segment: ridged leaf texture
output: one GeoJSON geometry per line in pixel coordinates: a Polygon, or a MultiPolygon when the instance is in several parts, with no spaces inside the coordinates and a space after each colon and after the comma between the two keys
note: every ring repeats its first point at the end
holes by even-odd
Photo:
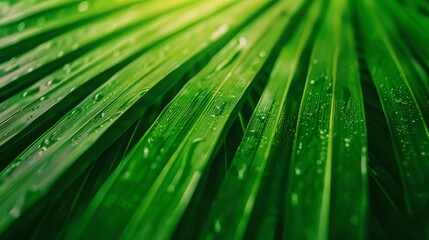
{"type": "Polygon", "coordinates": [[[327,0],[241,1],[152,0],[70,1],[17,0],[0,2],[0,239],[429,239],[429,4],[424,1],[327,0]]]}

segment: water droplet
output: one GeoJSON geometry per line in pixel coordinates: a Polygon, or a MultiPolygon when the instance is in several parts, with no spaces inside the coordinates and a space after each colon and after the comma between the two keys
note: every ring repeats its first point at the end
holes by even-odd
{"type": "Polygon", "coordinates": [[[69,115],[68,118],[69,119],[73,117],[73,116],[78,114],[82,112],[82,109],[81,108],[77,108],[73,110],[72,110],[69,115]]]}
{"type": "Polygon", "coordinates": [[[310,83],[310,84],[314,85],[312,84],[315,84],[315,80],[311,80],[310,83]]]}
{"type": "Polygon", "coordinates": [[[348,147],[346,148],[350,147],[350,140],[351,142],[350,138],[345,138],[344,140],[345,144],[345,147],[348,147]]]}
{"type": "Polygon", "coordinates": [[[301,170],[299,168],[295,168],[295,175],[299,176],[301,174],[301,170]]]}
{"type": "Polygon", "coordinates": [[[229,26],[226,24],[221,25],[211,36],[210,39],[213,40],[217,39],[218,38],[224,34],[224,33],[228,31],[229,26]]]}
{"type": "MultiPolygon", "coordinates": [[[[205,141],[205,138],[198,137],[200,138],[196,138],[192,141],[192,145],[194,148],[197,144],[205,141]]],[[[161,148],[161,152],[166,149],[161,148]]]]}
{"type": "Polygon", "coordinates": [[[296,193],[292,193],[291,196],[291,204],[292,206],[296,206],[297,205],[299,201],[298,194],[296,193]]]}
{"type": "Polygon", "coordinates": [[[79,143],[79,138],[81,137],[78,136],[76,137],[75,137],[70,140],[71,142],[72,147],[76,147],[79,143]]]}
{"type": "Polygon", "coordinates": [[[123,179],[129,179],[131,175],[132,174],[128,171],[126,171],[123,175],[123,179]]]}
{"type": "Polygon", "coordinates": [[[173,185],[169,185],[167,189],[167,192],[172,193],[175,191],[175,186],[173,185]]]}
{"type": "Polygon", "coordinates": [[[18,218],[20,216],[21,212],[19,208],[15,207],[14,207],[9,211],[9,215],[14,218],[18,218]]]}
{"type": "Polygon", "coordinates": [[[222,230],[221,221],[219,219],[216,219],[214,222],[214,229],[216,233],[222,232],[220,231],[222,230]]]}
{"type": "Polygon", "coordinates": [[[264,51],[260,51],[259,54],[260,57],[262,58],[266,57],[266,52],[264,51]]]}
{"type": "Polygon", "coordinates": [[[78,11],[80,12],[84,12],[88,10],[89,6],[89,5],[88,1],[82,1],[78,6],[78,11]]]}
{"type": "Polygon", "coordinates": [[[330,89],[331,91],[332,85],[332,84],[330,81],[326,89],[329,91],[330,89]]]}
{"type": "Polygon", "coordinates": [[[25,28],[25,24],[26,26],[25,22],[20,22],[17,27],[17,30],[20,32],[24,30],[25,28]]]}
{"type": "Polygon", "coordinates": [[[37,19],[37,25],[39,26],[44,24],[45,22],[45,17],[41,17],[37,19]]]}
{"type": "Polygon", "coordinates": [[[22,95],[22,97],[26,97],[31,96],[38,93],[40,90],[40,88],[38,87],[36,87],[31,89],[27,91],[25,91],[22,95]]]}
{"type": "Polygon", "coordinates": [[[38,152],[39,155],[43,154],[46,150],[57,142],[58,142],[59,138],[56,137],[55,134],[52,134],[52,135],[46,138],[45,139],[37,148],[41,150],[38,152]]]}
{"type": "Polygon", "coordinates": [[[100,102],[103,98],[104,97],[103,93],[98,93],[94,96],[93,100],[93,104],[94,103],[100,102]]]}
{"type": "Polygon", "coordinates": [[[239,49],[244,47],[247,43],[247,38],[243,37],[240,37],[239,39],[239,43],[238,47],[239,49]]]}
{"type": "Polygon", "coordinates": [[[144,147],[143,152],[143,157],[146,158],[147,158],[149,154],[149,150],[148,147],[144,147]]]}
{"type": "Polygon", "coordinates": [[[63,70],[67,73],[69,73],[71,68],[70,64],[66,64],[63,66],[63,70]]]}
{"type": "Polygon", "coordinates": [[[224,101],[223,101],[216,103],[214,106],[214,110],[211,116],[214,117],[221,115],[225,108],[226,104],[226,102],[224,101]]]}
{"type": "Polygon", "coordinates": [[[318,59],[314,59],[313,62],[313,64],[318,64],[319,62],[319,60],[318,59]]]}
{"type": "Polygon", "coordinates": [[[237,173],[237,179],[242,180],[244,177],[247,171],[247,167],[246,165],[242,165],[242,166],[237,173]]]}

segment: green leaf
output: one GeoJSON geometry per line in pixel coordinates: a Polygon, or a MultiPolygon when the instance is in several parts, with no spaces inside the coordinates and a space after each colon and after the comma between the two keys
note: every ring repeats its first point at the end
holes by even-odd
{"type": "Polygon", "coordinates": [[[216,144],[237,114],[236,110],[241,105],[243,97],[265,60],[265,53],[272,49],[286,21],[285,17],[282,13],[283,7],[276,6],[252,23],[211,60],[208,64],[196,77],[189,81],[165,109],[142,139],[102,188],[89,206],[85,215],[76,221],[76,227],[69,231],[69,238],[78,236],[100,234],[93,231],[93,226],[102,224],[110,229],[108,234],[112,237],[112,232],[124,238],[169,238],[188,203],[202,174],[219,145],[216,144]],[[113,223],[113,219],[105,217],[108,212],[117,212],[123,221],[119,226],[113,223]],[[157,222],[157,225],[145,225],[144,222],[157,222]],[[278,35],[264,33],[273,29],[278,35]],[[283,23],[273,25],[274,21],[283,23]],[[162,208],[156,207],[162,204],[162,208]],[[169,214],[165,215],[166,210],[169,214]]]}
{"type": "Polygon", "coordinates": [[[365,36],[364,46],[369,70],[378,93],[388,126],[393,145],[395,158],[395,170],[399,172],[401,189],[403,188],[402,197],[405,202],[405,214],[411,218],[418,229],[427,229],[428,221],[425,213],[428,211],[429,185],[429,163],[427,154],[429,150],[429,134],[424,115],[421,109],[426,109],[426,105],[419,97],[427,97],[428,93],[421,95],[416,95],[412,87],[422,80],[412,74],[407,64],[400,57],[401,50],[395,49],[394,39],[390,38],[387,31],[377,18],[374,4],[366,1],[364,5],[360,5],[360,14],[365,15],[363,26],[364,31],[371,33],[365,36]],[[370,24],[366,21],[371,21],[378,24],[370,24]]]}
{"type": "Polygon", "coordinates": [[[85,96],[89,94],[88,89],[92,91],[107,78],[102,76],[112,73],[111,68],[120,67],[136,58],[143,52],[156,44],[198,22],[205,14],[209,15],[223,7],[225,3],[215,4],[210,5],[192,6],[191,11],[199,10],[201,15],[188,15],[190,9],[185,9],[178,13],[174,12],[161,19],[150,22],[137,29],[131,34],[121,36],[98,47],[51,74],[41,79],[36,83],[11,97],[0,104],[0,109],[4,110],[0,114],[1,121],[0,135],[4,137],[0,140],[0,144],[6,153],[11,150],[8,142],[15,144],[22,139],[30,138],[27,136],[35,131],[51,118],[48,111],[55,107],[56,111],[64,109],[80,100],[78,96],[85,96]],[[164,31],[158,31],[161,26],[164,31]]]}
{"type": "MultiPolygon", "coordinates": [[[[219,42],[229,31],[233,31],[264,3],[243,3],[214,18],[202,23],[185,33],[172,37],[166,45],[175,46],[169,48],[164,45],[154,47],[107,81],[91,94],[23,152],[6,168],[0,174],[1,183],[0,190],[1,208],[0,229],[3,229],[16,219],[18,214],[14,212],[21,212],[40,201],[51,189],[56,189],[52,186],[69,168],[74,167],[70,174],[76,175],[90,163],[79,157],[98,140],[102,134],[120,118],[129,109],[139,101],[140,110],[142,115],[145,109],[161,94],[167,90],[172,81],[179,81],[177,75],[183,74],[203,53],[208,51],[210,46],[219,42]],[[239,19],[234,19],[229,11],[233,12],[245,8],[248,14],[239,19]]],[[[210,3],[214,6],[218,3],[210,3]]],[[[206,12],[200,12],[201,16],[206,12]]],[[[126,123],[125,118],[121,121],[126,123]]]]}
{"type": "Polygon", "coordinates": [[[292,153],[287,192],[284,229],[286,238],[322,239],[342,237],[345,232],[350,238],[363,239],[365,235],[364,224],[366,220],[367,184],[366,164],[367,158],[367,146],[363,103],[358,71],[357,56],[355,51],[350,12],[350,6],[343,2],[332,2],[326,18],[314,45],[309,70],[301,103],[294,145],[292,153]]]}
{"type": "MultiPolygon", "coordinates": [[[[28,86],[33,80],[35,76],[38,77],[43,76],[43,72],[49,71],[49,64],[54,64],[58,67],[65,61],[57,61],[66,57],[74,58],[69,54],[92,44],[97,44],[97,42],[109,36],[117,31],[134,25],[150,19],[161,13],[175,6],[180,6],[181,0],[174,4],[142,3],[130,9],[124,9],[113,14],[102,17],[88,24],[59,36],[55,37],[33,49],[17,57],[15,57],[5,62],[0,65],[0,88],[1,92],[0,99],[14,92],[18,88],[24,86],[28,86]]],[[[3,37],[2,40],[3,45],[8,46],[17,42],[21,42],[26,39],[28,34],[43,34],[43,29],[40,30],[36,28],[3,37]]],[[[40,91],[40,89],[32,89],[31,94],[40,91]]]]}
{"type": "Polygon", "coordinates": [[[425,239],[429,238],[429,111],[429,4],[425,0],[402,1],[377,1],[367,0],[345,1],[292,1],[94,0],[0,0],[0,239],[117,239],[343,239],[425,239]]]}
{"type": "MultiPolygon", "coordinates": [[[[201,238],[233,239],[239,239],[243,238],[251,215],[255,206],[258,193],[267,186],[263,186],[263,175],[270,170],[269,166],[273,165],[275,161],[282,162],[286,167],[287,155],[278,154],[279,149],[290,147],[294,134],[294,128],[298,110],[296,102],[291,102],[290,87],[298,69],[298,65],[308,42],[314,25],[320,13],[321,7],[320,2],[314,4],[302,26],[298,26],[298,30],[286,44],[281,51],[270,77],[269,81],[253,113],[244,136],[226,176],[215,198],[208,215],[205,219],[200,235],[201,238]]],[[[268,231],[264,231],[264,235],[268,238],[274,237],[275,229],[270,235],[268,231]]],[[[288,6],[296,9],[300,6],[298,1],[295,6],[288,6]]],[[[261,219],[261,224],[269,220],[261,219]]]]}

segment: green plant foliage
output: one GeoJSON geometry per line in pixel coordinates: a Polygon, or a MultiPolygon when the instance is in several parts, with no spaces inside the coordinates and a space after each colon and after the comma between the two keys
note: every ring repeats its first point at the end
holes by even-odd
{"type": "Polygon", "coordinates": [[[422,1],[370,1],[289,0],[279,1],[113,0],[66,1],[19,0],[0,2],[0,239],[369,239],[429,239],[429,13],[429,3],[422,1]]]}

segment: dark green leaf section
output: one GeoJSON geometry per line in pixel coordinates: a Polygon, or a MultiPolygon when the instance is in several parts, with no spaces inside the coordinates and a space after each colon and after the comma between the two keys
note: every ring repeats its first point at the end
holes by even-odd
{"type": "MultiPolygon", "coordinates": [[[[278,149],[291,147],[297,116],[297,102],[292,102],[293,98],[289,96],[290,87],[297,71],[298,65],[308,42],[314,25],[320,14],[321,6],[320,2],[313,5],[307,16],[306,22],[298,27],[298,31],[286,44],[282,49],[265,90],[251,118],[246,131],[229,170],[215,199],[201,232],[200,237],[205,238],[228,239],[236,239],[243,238],[253,209],[258,207],[257,198],[258,192],[263,184],[263,174],[275,161],[279,162],[277,167],[286,166],[288,156],[279,154],[278,149]]],[[[263,234],[274,237],[277,223],[271,219],[260,219],[260,225],[271,220],[271,232],[266,228],[263,234]]],[[[300,6],[297,1],[295,8],[300,6]]]]}
{"type": "Polygon", "coordinates": [[[352,239],[429,239],[429,233],[429,23],[429,5],[426,1],[318,0],[281,1],[113,0],[52,1],[38,0],[0,1],[0,239],[352,239]]]}
{"type": "Polygon", "coordinates": [[[415,67],[416,63],[411,62],[412,54],[409,49],[405,49],[401,39],[393,39],[389,36],[396,33],[383,26],[382,22],[378,20],[379,15],[376,14],[376,4],[366,1],[360,8],[363,15],[367,16],[366,21],[372,21],[378,23],[373,25],[363,24],[364,30],[368,32],[364,39],[364,45],[368,67],[374,82],[385,116],[394,151],[394,164],[394,171],[386,170],[396,178],[397,185],[395,190],[401,200],[397,206],[402,215],[406,216],[411,223],[421,229],[426,229],[416,234],[428,234],[428,219],[426,215],[429,205],[429,163],[427,153],[429,149],[429,134],[427,126],[427,98],[428,94],[427,87],[427,74],[420,75],[415,67]]]}
{"type": "Polygon", "coordinates": [[[351,22],[350,6],[343,2],[332,2],[329,8],[328,13],[313,47],[308,74],[301,104],[294,145],[292,152],[286,201],[285,220],[285,238],[325,239],[342,237],[345,233],[350,234],[349,238],[363,239],[365,235],[365,231],[367,192],[367,146],[362,95],[351,22]],[[333,47],[325,49],[330,43],[333,47]]]}

